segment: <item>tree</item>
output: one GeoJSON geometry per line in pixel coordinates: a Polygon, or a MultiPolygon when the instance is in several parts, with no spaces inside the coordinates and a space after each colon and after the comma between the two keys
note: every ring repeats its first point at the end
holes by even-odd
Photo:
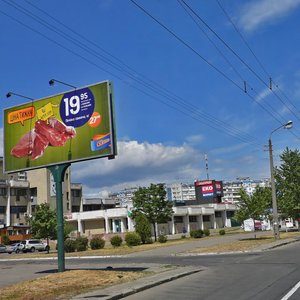
{"type": "Polygon", "coordinates": [[[148,242],[151,238],[151,225],[149,221],[145,215],[141,213],[137,213],[136,217],[135,218],[135,228],[136,232],[140,235],[142,243],[144,244],[148,242]]]}
{"type": "Polygon", "coordinates": [[[29,224],[31,227],[30,232],[37,238],[42,238],[47,239],[47,244],[49,247],[49,239],[55,239],[57,231],[56,214],[54,210],[51,210],[50,206],[46,203],[42,203],[42,204],[36,206],[36,208],[32,215],[29,219],[29,224]]]}
{"type": "Polygon", "coordinates": [[[271,189],[269,188],[257,187],[253,195],[248,195],[244,189],[240,189],[240,200],[238,206],[238,210],[236,213],[236,217],[238,221],[242,222],[250,217],[254,220],[260,220],[264,217],[270,215],[270,209],[272,205],[272,198],[271,189]]]}
{"type": "MultiPolygon", "coordinates": [[[[57,225],[56,212],[50,208],[49,204],[45,203],[41,204],[36,206],[36,208],[31,217],[28,218],[28,222],[31,228],[30,230],[34,237],[42,239],[47,239],[47,244],[49,247],[49,239],[57,239],[57,225]]],[[[65,222],[64,232],[66,238],[72,230],[72,227],[65,222]]]]}
{"type": "Polygon", "coordinates": [[[151,184],[149,188],[144,187],[140,187],[134,194],[132,201],[133,201],[133,208],[132,215],[134,220],[137,216],[139,212],[145,215],[150,223],[153,227],[155,241],[157,241],[157,236],[155,224],[165,222],[169,220],[173,214],[172,203],[166,200],[166,192],[164,184],[151,184]]]}
{"type": "Polygon", "coordinates": [[[298,219],[300,215],[300,169],[300,154],[298,149],[293,151],[288,148],[287,147],[280,156],[281,161],[281,165],[275,169],[275,176],[277,196],[278,206],[280,213],[284,219],[290,217],[294,219],[298,219]]]}

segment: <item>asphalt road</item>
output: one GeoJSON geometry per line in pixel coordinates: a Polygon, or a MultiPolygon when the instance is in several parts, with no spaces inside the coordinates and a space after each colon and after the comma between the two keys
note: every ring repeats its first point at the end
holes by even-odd
{"type": "MultiPolygon", "coordinates": [[[[297,288],[292,295],[288,294],[291,290],[300,280],[300,243],[297,242],[271,250],[254,253],[192,256],[186,255],[177,255],[169,247],[163,252],[152,251],[131,255],[124,257],[73,259],[66,260],[66,269],[105,269],[109,266],[135,270],[151,268],[161,265],[199,266],[205,268],[201,272],[166,283],[136,294],[124,299],[165,299],[214,299],[235,299],[239,300],[250,299],[262,299],[267,300],[272,299],[293,300],[300,299],[300,292],[297,288]]],[[[57,271],[57,260],[30,260],[28,261],[0,261],[0,288],[24,280],[43,276],[57,271]]],[[[0,258],[5,258],[5,254],[1,254],[0,258]]]]}
{"type": "Polygon", "coordinates": [[[244,300],[249,299],[262,300],[288,299],[293,300],[300,299],[300,291],[296,290],[292,296],[288,297],[287,294],[300,281],[300,267],[299,269],[300,258],[299,254],[300,246],[299,242],[283,247],[257,254],[230,255],[214,256],[182,257],[176,259],[176,263],[180,264],[205,266],[207,269],[201,272],[166,283],[125,298],[133,300],[138,299],[148,300],[149,299],[182,299],[202,299],[209,300],[224,299],[222,300],[231,299],[244,300]]]}

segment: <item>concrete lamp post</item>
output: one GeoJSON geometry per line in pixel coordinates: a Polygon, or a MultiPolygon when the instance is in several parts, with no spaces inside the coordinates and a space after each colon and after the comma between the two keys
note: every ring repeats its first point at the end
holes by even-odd
{"type": "Polygon", "coordinates": [[[269,150],[270,166],[271,182],[272,196],[272,200],[273,220],[273,227],[274,239],[276,240],[280,239],[279,231],[278,214],[277,205],[276,192],[274,174],[273,152],[272,147],[272,142],[271,137],[274,132],[282,128],[287,129],[291,129],[293,125],[293,121],[288,121],[288,122],[273,130],[270,135],[269,140],[268,146],[269,150]]]}

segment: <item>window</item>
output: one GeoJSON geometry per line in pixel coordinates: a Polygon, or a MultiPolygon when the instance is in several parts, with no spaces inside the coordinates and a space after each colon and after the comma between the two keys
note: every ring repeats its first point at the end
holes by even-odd
{"type": "Polygon", "coordinates": [[[4,206],[0,206],[0,213],[3,214],[5,213],[6,209],[6,207],[4,206]]]}
{"type": "Polygon", "coordinates": [[[215,217],[220,218],[222,217],[222,213],[220,211],[216,211],[215,213],[215,217]]]}
{"type": "Polygon", "coordinates": [[[208,215],[203,215],[203,222],[209,222],[210,220],[210,216],[208,215]]]}
{"type": "Polygon", "coordinates": [[[80,197],[81,195],[81,190],[76,189],[72,189],[71,192],[72,197],[80,197]]]}
{"type": "Polygon", "coordinates": [[[10,194],[12,195],[10,196],[26,196],[27,194],[27,189],[23,189],[11,188],[10,194]]]}
{"type": "Polygon", "coordinates": [[[38,196],[37,195],[37,189],[35,186],[34,188],[30,188],[30,195],[34,197],[38,196]]]}
{"type": "Polygon", "coordinates": [[[183,223],[183,217],[181,216],[174,216],[174,223],[183,223]]]}
{"type": "Polygon", "coordinates": [[[16,214],[23,213],[27,212],[27,206],[11,206],[10,209],[10,213],[12,214],[16,214]]]}
{"type": "Polygon", "coordinates": [[[189,221],[190,223],[197,222],[197,216],[189,216],[189,221]]]}
{"type": "Polygon", "coordinates": [[[0,196],[6,196],[7,194],[7,189],[5,188],[0,188],[0,196]]]}

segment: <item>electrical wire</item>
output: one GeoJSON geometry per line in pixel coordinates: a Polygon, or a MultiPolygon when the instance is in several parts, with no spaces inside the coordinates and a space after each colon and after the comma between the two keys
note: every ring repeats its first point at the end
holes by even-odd
{"type": "MultiPolygon", "coordinates": [[[[244,89],[242,88],[230,78],[222,71],[220,70],[206,59],[198,52],[192,47],[182,39],[166,26],[152,15],[140,5],[133,0],[128,0],[131,2],[137,7],[144,13],[157,23],[174,37],[181,43],[193,52],[205,62],[220,74],[224,77],[241,91],[244,92],[244,89]]],[[[259,105],[261,106],[263,110],[264,110],[280,124],[282,124],[282,121],[277,118],[273,113],[268,110],[259,102],[252,96],[247,93],[245,94],[249,97],[259,105]]]]}
{"type": "MultiPolygon", "coordinates": [[[[211,119],[210,117],[207,117],[207,114],[203,115],[201,115],[201,118],[206,117],[206,118],[209,122],[214,121],[216,122],[217,121],[218,126],[221,125],[221,126],[225,124],[224,123],[220,121],[215,119],[211,119]]],[[[232,136],[237,137],[238,137],[236,129],[229,129],[227,126],[226,130],[228,131],[229,130],[231,132],[225,132],[228,133],[232,136]]],[[[124,80],[123,80],[118,76],[117,76],[111,72],[108,72],[110,74],[115,77],[124,82],[124,80]]],[[[238,138],[244,142],[253,142],[253,139],[252,141],[248,140],[244,140],[246,139],[240,137],[238,138]]],[[[195,115],[195,107],[190,111],[190,114],[192,111],[195,115]]],[[[86,61],[95,65],[92,61],[85,59],[86,61]]],[[[214,127],[214,129],[220,130],[220,127],[214,127]]],[[[108,71],[106,69],[100,68],[103,70],[106,72],[108,71]]],[[[49,38],[42,34],[45,37],[49,40],[49,38]]],[[[148,96],[152,97],[154,97],[148,94],[147,94],[148,96]]],[[[79,56],[80,58],[84,58],[80,55],[79,56]]],[[[63,46],[64,50],[65,49],[67,48],[63,46]]],[[[72,50],[71,52],[76,55],[72,50]]],[[[204,125],[208,125],[209,127],[209,123],[204,125]]],[[[137,88],[135,87],[134,87],[131,85],[133,88],[137,88]]],[[[33,31],[37,32],[36,30],[33,31]]],[[[127,85],[128,83],[125,82],[127,85]]],[[[98,64],[97,67],[99,67],[98,64]]],[[[199,118],[198,121],[200,121],[199,118]]],[[[52,38],[51,40],[53,41],[52,38]]],[[[139,90],[141,91],[140,88],[139,90]]],[[[166,104],[165,101],[164,103],[166,104]]],[[[28,27],[27,25],[26,27],[28,27]]],[[[211,125],[210,127],[212,127],[211,125]]],[[[240,132],[239,130],[238,132],[240,132]]],[[[32,31],[32,28],[31,29],[32,31]]],[[[57,45],[57,42],[56,43],[57,45]]]]}
{"type": "MultiPolygon", "coordinates": [[[[216,0],[216,1],[220,8],[221,9],[228,20],[232,25],[235,30],[241,39],[244,43],[255,59],[256,61],[264,72],[270,79],[270,81],[272,77],[262,63],[254,52],[245,38],[242,34],[241,32],[227,12],[219,0],[216,0]]],[[[297,112],[300,112],[294,104],[284,92],[280,89],[278,85],[274,82],[279,91],[284,95],[286,99],[293,107],[297,112]]]]}
{"type": "MultiPolygon", "coordinates": [[[[180,0],[177,0],[177,1],[185,12],[186,12],[196,25],[197,27],[205,36],[214,47],[219,54],[225,61],[234,71],[240,79],[241,81],[245,82],[245,85],[249,86],[251,91],[255,93],[257,97],[259,96],[258,92],[243,78],[241,74],[234,66],[220,49],[203,29],[188,9],[184,6],[180,0]]],[[[276,115],[278,121],[281,117],[282,118],[279,114],[272,106],[267,103],[265,103],[268,108],[272,111],[271,114],[276,115]]],[[[264,105],[257,100],[257,98],[250,98],[253,100],[260,106],[263,107],[264,105]]],[[[245,88],[244,92],[248,94],[248,90],[245,86],[245,88]]],[[[280,121],[281,123],[285,122],[283,119],[280,121]]]]}
{"type": "MultiPolygon", "coordinates": [[[[181,0],[182,2],[204,25],[219,39],[231,53],[233,53],[235,57],[239,59],[242,64],[247,67],[250,71],[265,87],[270,88],[268,84],[259,76],[243,58],[241,58],[239,54],[235,51],[233,49],[220,35],[216,33],[216,31],[212,29],[204,19],[200,17],[198,13],[195,12],[190,5],[187,4],[185,0],[181,0]]],[[[300,120],[299,118],[281,98],[280,96],[275,93],[272,89],[270,89],[274,95],[290,112],[292,114],[299,120],[300,120]]],[[[129,0],[132,1],[134,0],[129,0]]]]}

